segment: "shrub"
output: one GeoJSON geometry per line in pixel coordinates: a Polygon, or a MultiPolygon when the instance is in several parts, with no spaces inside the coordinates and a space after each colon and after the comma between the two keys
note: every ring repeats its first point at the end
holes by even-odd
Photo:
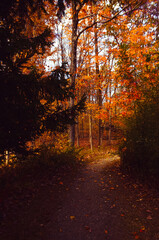
{"type": "Polygon", "coordinates": [[[159,103],[156,101],[146,101],[141,102],[141,101],[137,103],[134,113],[132,117],[125,120],[124,138],[119,148],[121,158],[122,168],[127,169],[143,176],[154,175],[159,175],[159,126],[158,122],[159,118],[159,103]]]}
{"type": "Polygon", "coordinates": [[[81,162],[82,158],[81,154],[79,154],[80,150],[80,149],[73,148],[69,146],[68,134],[66,133],[61,133],[55,132],[53,133],[49,132],[45,132],[45,133],[40,136],[42,137],[37,138],[34,142],[30,142],[28,145],[28,150],[35,153],[33,155],[31,154],[30,158],[31,162],[37,163],[44,166],[60,167],[61,166],[74,166],[81,162]]]}

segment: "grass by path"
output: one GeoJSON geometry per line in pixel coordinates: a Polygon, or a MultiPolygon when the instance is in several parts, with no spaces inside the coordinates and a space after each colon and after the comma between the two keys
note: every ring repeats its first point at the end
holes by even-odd
{"type": "MultiPolygon", "coordinates": [[[[0,239],[5,240],[75,240],[130,240],[138,239],[141,240],[159,240],[159,221],[158,217],[159,213],[159,196],[157,192],[135,181],[120,171],[119,158],[115,155],[110,154],[108,150],[106,156],[103,152],[99,154],[93,154],[89,153],[86,157],[88,162],[84,167],[79,169],[76,173],[70,169],[66,169],[60,173],[60,171],[55,174],[50,174],[34,180],[34,191],[26,193],[25,191],[14,199],[8,198],[13,202],[13,206],[8,204],[9,208],[7,214],[1,226],[0,239]]],[[[47,174],[44,170],[43,175],[47,174]]]]}

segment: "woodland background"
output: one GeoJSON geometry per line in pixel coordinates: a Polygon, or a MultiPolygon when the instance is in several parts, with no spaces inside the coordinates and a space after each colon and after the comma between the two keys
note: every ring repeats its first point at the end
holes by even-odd
{"type": "Polygon", "coordinates": [[[45,160],[54,159],[56,154],[62,153],[72,154],[75,145],[79,147],[85,145],[89,146],[92,151],[94,147],[100,147],[112,144],[118,144],[122,167],[144,176],[158,176],[159,172],[159,84],[158,80],[159,56],[159,4],[157,0],[137,0],[90,1],[86,0],[72,1],[15,0],[11,1],[1,1],[0,6],[0,55],[0,107],[1,111],[0,122],[0,146],[2,166],[29,159],[41,158],[45,160]]]}

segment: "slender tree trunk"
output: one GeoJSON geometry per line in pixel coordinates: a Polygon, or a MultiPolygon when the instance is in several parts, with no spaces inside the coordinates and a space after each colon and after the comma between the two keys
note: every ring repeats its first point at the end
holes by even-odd
{"type": "MultiPolygon", "coordinates": [[[[76,1],[72,0],[72,37],[71,54],[71,67],[70,71],[71,73],[70,82],[73,88],[73,91],[75,91],[75,84],[76,72],[77,54],[77,33],[78,17],[78,13],[76,9],[77,6],[75,5],[77,4],[76,1]]],[[[73,146],[75,145],[75,124],[72,124],[70,127],[70,145],[73,146]]],[[[70,98],[70,107],[73,107],[74,105],[74,98],[70,98]]]]}
{"type": "Polygon", "coordinates": [[[10,151],[6,150],[4,156],[5,154],[5,165],[7,166],[9,162],[9,152],[10,151]]]}
{"type": "Polygon", "coordinates": [[[60,44],[61,58],[61,62],[64,63],[65,61],[65,55],[64,51],[63,38],[63,22],[62,24],[62,28],[60,34],[60,44]]]}
{"type": "Polygon", "coordinates": [[[89,118],[89,139],[91,151],[93,151],[93,144],[92,131],[92,114],[90,109],[89,118]]]}
{"type": "MultiPolygon", "coordinates": [[[[95,25],[95,48],[96,64],[96,76],[98,84],[97,100],[98,102],[99,110],[101,109],[102,105],[102,98],[101,83],[99,81],[100,74],[99,73],[99,64],[98,57],[99,53],[98,48],[98,38],[97,29],[97,25],[95,25]]],[[[102,121],[100,118],[98,121],[98,146],[101,146],[102,144],[102,121]]],[[[97,19],[97,16],[96,17],[97,19]]]]}
{"type": "Polygon", "coordinates": [[[77,140],[77,147],[79,147],[79,118],[78,116],[76,127],[76,132],[77,138],[76,136],[77,140]]]}
{"type": "Polygon", "coordinates": [[[157,15],[156,26],[157,24],[156,33],[156,38],[157,42],[159,39],[159,1],[157,1],[157,9],[156,13],[157,11],[157,15]]]}
{"type": "MultiPolygon", "coordinates": [[[[80,136],[79,123],[79,117],[78,115],[76,122],[76,142],[78,148],[79,146],[79,140],[80,136]]],[[[75,91],[77,91],[77,101],[79,101],[79,89],[75,91]]]]}
{"type": "Polygon", "coordinates": [[[111,109],[111,80],[110,78],[109,87],[109,94],[110,102],[109,115],[109,127],[108,140],[109,144],[111,144],[111,136],[112,138],[111,133],[111,127],[112,123],[111,118],[112,117],[111,114],[112,114],[111,109]]]}
{"type": "Polygon", "coordinates": [[[84,122],[82,117],[82,121],[81,132],[81,136],[84,140],[84,122]]]}
{"type": "Polygon", "coordinates": [[[111,118],[110,109],[109,111],[109,127],[108,138],[108,142],[110,146],[111,144],[111,118]]]}
{"type": "MultiPolygon", "coordinates": [[[[115,103],[114,112],[114,116],[116,120],[117,112],[117,108],[115,103]]],[[[115,82],[114,89],[114,96],[116,96],[117,86],[117,84],[115,82]]]]}
{"type": "MultiPolygon", "coordinates": [[[[89,113],[89,140],[91,151],[93,151],[93,144],[92,129],[92,111],[90,108],[89,113]]],[[[91,87],[89,83],[89,103],[91,103],[91,87]]],[[[88,75],[90,75],[90,69],[89,67],[88,75]]]]}

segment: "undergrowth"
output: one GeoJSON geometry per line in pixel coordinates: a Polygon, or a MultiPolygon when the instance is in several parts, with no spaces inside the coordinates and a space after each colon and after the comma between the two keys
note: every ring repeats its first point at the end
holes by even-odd
{"type": "Polygon", "coordinates": [[[17,159],[14,161],[10,161],[8,165],[2,164],[0,167],[0,187],[1,189],[7,186],[12,186],[20,183],[20,185],[25,185],[23,186],[30,184],[28,183],[37,179],[41,179],[49,176],[50,174],[50,177],[59,172],[63,174],[68,171],[72,172],[76,172],[83,164],[84,163],[83,159],[83,155],[80,153],[81,149],[77,149],[68,147],[65,151],[59,151],[48,149],[46,147],[40,148],[39,151],[25,158],[17,159]]]}
{"type": "Polygon", "coordinates": [[[122,162],[122,168],[125,170],[130,172],[135,175],[144,180],[153,181],[158,181],[159,177],[159,127],[158,122],[159,110],[159,106],[158,102],[154,102],[150,101],[139,102],[135,109],[133,116],[129,119],[126,119],[125,124],[125,129],[123,142],[121,144],[119,149],[122,162]]]}

